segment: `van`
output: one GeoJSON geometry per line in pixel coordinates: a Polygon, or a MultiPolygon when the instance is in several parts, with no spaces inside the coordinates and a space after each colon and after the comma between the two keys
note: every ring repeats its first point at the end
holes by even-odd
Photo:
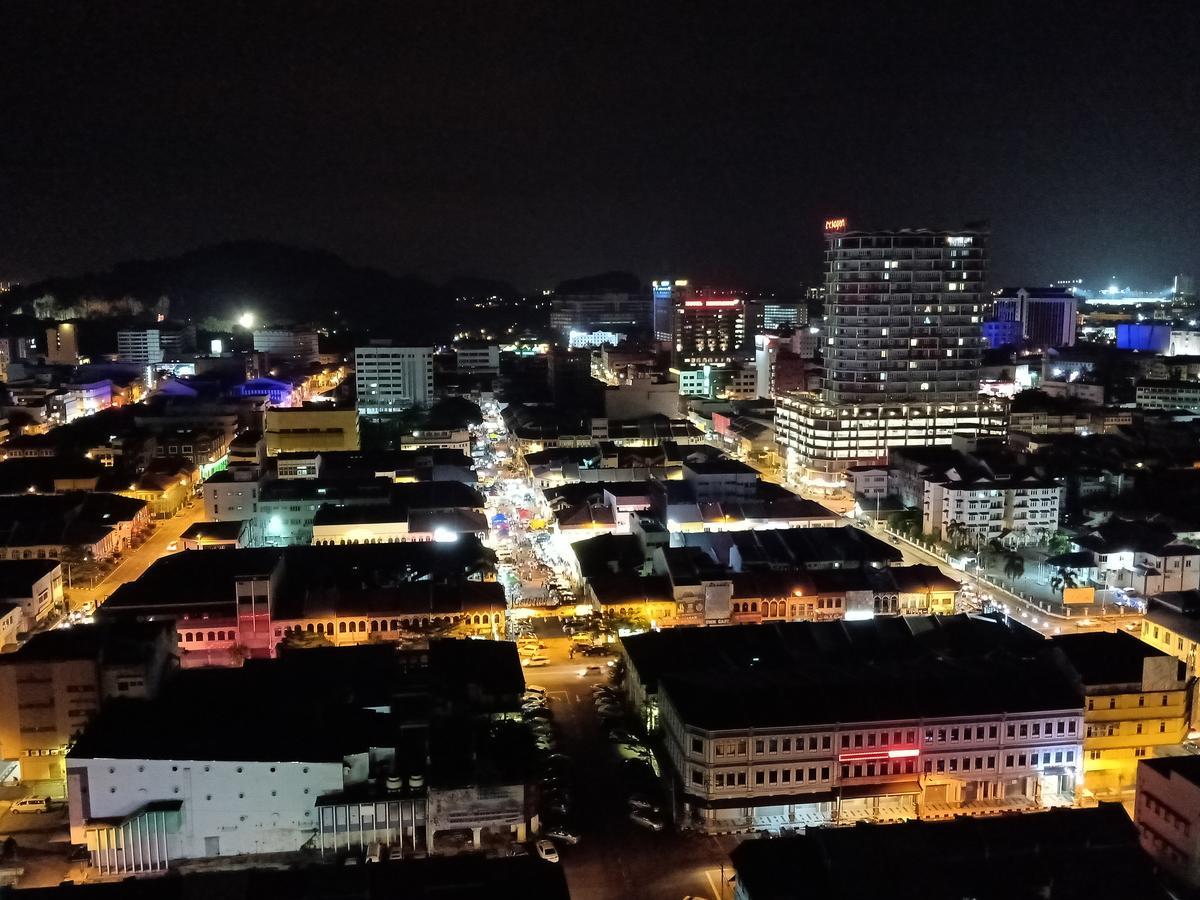
{"type": "Polygon", "coordinates": [[[379,842],[374,842],[369,845],[365,859],[367,864],[380,862],[383,855],[383,845],[379,842]]]}
{"type": "Polygon", "coordinates": [[[48,811],[50,801],[48,797],[28,797],[15,801],[12,805],[10,811],[17,814],[28,813],[43,813],[48,811]]]}

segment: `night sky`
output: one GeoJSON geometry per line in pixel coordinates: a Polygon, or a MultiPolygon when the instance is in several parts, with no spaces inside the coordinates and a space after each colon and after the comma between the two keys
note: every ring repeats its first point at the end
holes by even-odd
{"type": "Polygon", "coordinates": [[[218,3],[7,0],[0,5],[0,279],[71,274],[235,238],[263,238],[330,249],[353,262],[438,279],[459,275],[497,277],[534,291],[571,276],[612,269],[746,285],[794,285],[819,275],[822,218],[845,214],[853,226],[946,226],[987,218],[993,228],[993,285],[1075,277],[1157,288],[1178,271],[1200,272],[1200,14],[1181,4],[864,2],[754,4],[534,2],[270,2],[218,3]]]}

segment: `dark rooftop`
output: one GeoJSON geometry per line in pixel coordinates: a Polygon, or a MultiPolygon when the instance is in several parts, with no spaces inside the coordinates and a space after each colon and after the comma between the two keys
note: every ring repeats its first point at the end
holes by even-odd
{"type": "MultiPolygon", "coordinates": [[[[38,632],[14,653],[0,654],[0,665],[81,660],[92,660],[117,664],[132,663],[145,659],[152,651],[153,643],[161,637],[165,631],[174,631],[174,623],[168,621],[146,622],[127,622],[121,621],[77,625],[73,627],[38,632]]],[[[170,644],[176,643],[172,634],[170,644]]]]}
{"type": "Polygon", "coordinates": [[[1172,658],[1167,654],[1159,651],[1127,632],[1119,631],[1115,633],[1099,632],[1057,636],[1053,640],[1054,645],[1063,651],[1073,667],[1079,674],[1085,687],[1093,686],[1142,683],[1143,677],[1143,663],[1148,658],[1172,658]]]}
{"type": "Polygon", "coordinates": [[[1119,803],[1088,809],[1064,809],[1014,816],[986,818],[961,817],[949,822],[913,821],[888,825],[861,824],[851,828],[809,828],[803,837],[744,841],[731,854],[740,893],[754,900],[794,900],[799,897],[844,900],[883,897],[899,900],[1024,900],[1051,897],[1056,900],[1166,900],[1168,893],[1156,882],[1149,859],[1140,850],[1136,828],[1119,803]]]}
{"type": "Polygon", "coordinates": [[[31,559],[27,560],[0,560],[0,599],[24,598],[29,596],[34,583],[48,574],[60,565],[59,560],[49,559],[31,559]]]}

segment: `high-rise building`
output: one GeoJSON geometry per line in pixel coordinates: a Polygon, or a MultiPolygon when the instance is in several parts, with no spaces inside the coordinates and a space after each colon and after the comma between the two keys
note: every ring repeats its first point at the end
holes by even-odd
{"type": "Polygon", "coordinates": [[[753,302],[755,317],[754,328],[756,333],[772,332],[783,326],[795,329],[807,324],[808,318],[807,303],[800,301],[757,300],[753,302]]]}
{"type": "Polygon", "coordinates": [[[137,330],[119,330],[117,337],[118,357],[120,361],[142,365],[151,365],[163,362],[164,356],[160,333],[157,329],[141,329],[137,330]]]}
{"type": "Polygon", "coordinates": [[[400,412],[415,406],[424,407],[432,402],[434,393],[433,376],[433,347],[395,347],[384,345],[372,345],[355,348],[355,379],[357,395],[357,407],[360,415],[375,416],[400,412]]]}
{"type": "Polygon", "coordinates": [[[730,292],[712,292],[704,291],[680,296],[675,299],[672,329],[672,363],[675,368],[692,368],[703,365],[724,365],[737,361],[749,361],[753,356],[754,350],[747,303],[743,296],[730,292]]]}
{"type": "Polygon", "coordinates": [[[652,325],[655,340],[666,342],[672,339],[672,320],[675,303],[687,293],[688,281],[684,279],[665,279],[652,281],[652,325]]]}
{"type": "Polygon", "coordinates": [[[884,461],[891,447],[948,444],[954,432],[992,428],[993,411],[981,405],[977,373],[980,360],[988,236],[985,231],[939,231],[920,229],[869,232],[845,230],[845,220],[833,220],[825,234],[826,322],[822,385],[820,391],[781,396],[777,429],[791,478],[822,481],[852,465],[884,461]]]}
{"type": "Polygon", "coordinates": [[[46,330],[46,360],[49,364],[74,366],[78,365],[80,361],[76,328],[72,323],[62,323],[57,326],[46,330]]]}
{"type": "Polygon", "coordinates": [[[1057,287],[1041,288],[1022,288],[1004,288],[993,301],[992,319],[997,322],[1010,323],[1020,323],[1021,339],[1034,346],[1045,348],[1073,346],[1075,342],[1077,311],[1077,298],[1071,290],[1057,287]]]}

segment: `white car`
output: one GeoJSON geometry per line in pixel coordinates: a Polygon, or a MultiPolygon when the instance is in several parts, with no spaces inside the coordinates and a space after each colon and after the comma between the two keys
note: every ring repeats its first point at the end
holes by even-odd
{"type": "Polygon", "coordinates": [[[535,848],[539,858],[545,861],[556,863],[560,861],[559,855],[556,847],[550,840],[540,840],[535,843],[535,848]]]}
{"type": "Polygon", "coordinates": [[[525,667],[544,667],[549,665],[549,660],[545,657],[533,657],[523,660],[522,665],[525,667]]]}
{"type": "Polygon", "coordinates": [[[15,814],[43,813],[48,811],[50,802],[48,797],[27,797],[16,801],[10,806],[10,811],[15,814]]]}

